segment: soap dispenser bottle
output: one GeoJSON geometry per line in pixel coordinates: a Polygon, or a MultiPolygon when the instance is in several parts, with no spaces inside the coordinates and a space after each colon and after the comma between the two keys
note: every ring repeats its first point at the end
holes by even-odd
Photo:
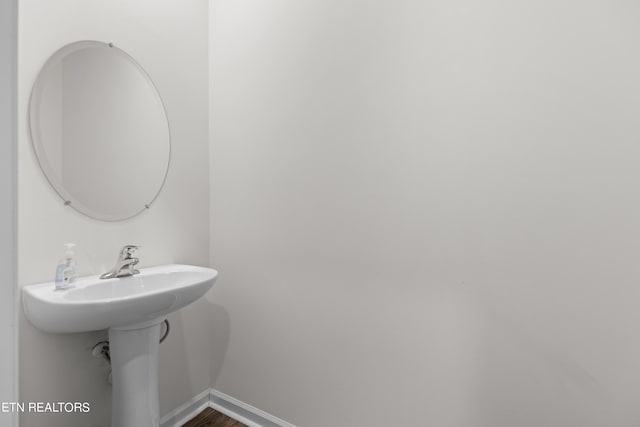
{"type": "Polygon", "coordinates": [[[63,255],[58,262],[55,278],[55,285],[56,291],[73,287],[77,276],[77,265],[73,248],[76,245],[72,243],[65,244],[66,248],[67,248],[63,255]]]}

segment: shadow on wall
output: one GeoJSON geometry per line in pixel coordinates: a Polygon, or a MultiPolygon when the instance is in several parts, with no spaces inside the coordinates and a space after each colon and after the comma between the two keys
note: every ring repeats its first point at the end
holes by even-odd
{"type": "Polygon", "coordinates": [[[160,385],[160,414],[165,414],[207,389],[214,383],[220,373],[223,361],[227,352],[230,333],[230,316],[225,308],[212,302],[205,296],[191,305],[169,316],[171,327],[170,334],[161,346],[159,379],[160,385]]]}
{"type": "MultiPolygon", "coordinates": [[[[578,359],[563,346],[540,333],[538,326],[521,313],[504,310],[501,300],[475,286],[447,284],[426,286],[411,299],[397,299],[394,307],[381,307],[379,318],[367,317],[373,331],[378,331],[369,338],[360,338],[367,332],[364,327],[359,329],[361,336],[353,335],[353,340],[360,340],[359,347],[368,347],[387,360],[395,360],[389,355],[400,354],[404,364],[412,369],[412,375],[403,377],[397,365],[390,364],[384,369],[375,370],[376,361],[358,357],[362,362],[350,370],[362,380],[374,375],[376,380],[368,384],[370,393],[383,393],[389,391],[379,384],[394,384],[394,397],[383,410],[395,413],[415,413],[422,402],[424,425],[472,427],[600,427],[610,425],[630,425],[615,422],[608,409],[606,390],[591,366],[578,359]],[[385,345],[363,341],[378,338],[385,345]]],[[[363,405],[354,410],[355,414],[364,410],[363,405]]],[[[385,415],[382,410],[377,416],[382,420],[385,415]]],[[[357,393],[357,386],[349,385],[357,393]]]]}
{"type": "Polygon", "coordinates": [[[66,334],[57,334],[41,332],[27,320],[20,304],[20,402],[86,402],[91,406],[88,412],[57,413],[45,412],[40,413],[26,411],[20,414],[20,427],[35,427],[45,425],[52,427],[105,427],[110,425],[111,395],[111,387],[108,381],[108,368],[104,362],[92,357],[91,350],[95,343],[107,339],[106,331],[66,334]],[[36,348],[36,342],[40,348],[51,348],[60,349],[60,357],[48,357],[42,354],[31,354],[25,349],[36,348]],[[60,384],[60,378],[74,379],[60,384]]]}
{"type": "Polygon", "coordinates": [[[521,316],[501,310],[496,298],[487,294],[482,296],[474,292],[468,292],[476,301],[479,311],[477,335],[479,344],[475,361],[477,373],[474,394],[476,427],[509,426],[535,427],[544,425],[549,427],[564,426],[596,427],[615,424],[607,408],[608,400],[603,386],[597,377],[571,355],[543,335],[535,334],[535,325],[525,323],[521,316]]]}
{"type": "Polygon", "coordinates": [[[211,385],[215,384],[220,374],[227,353],[230,335],[230,316],[226,309],[220,305],[210,303],[210,334],[212,338],[212,342],[213,348],[211,354],[211,385]]]}

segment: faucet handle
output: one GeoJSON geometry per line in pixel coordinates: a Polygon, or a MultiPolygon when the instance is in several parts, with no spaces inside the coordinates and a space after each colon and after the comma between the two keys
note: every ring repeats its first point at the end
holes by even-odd
{"type": "Polygon", "coordinates": [[[123,259],[129,259],[136,250],[140,247],[136,245],[126,245],[121,249],[120,254],[120,258],[123,259]]]}

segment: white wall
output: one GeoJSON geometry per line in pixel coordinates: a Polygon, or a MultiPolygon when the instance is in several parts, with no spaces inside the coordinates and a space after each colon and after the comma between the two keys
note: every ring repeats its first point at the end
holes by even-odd
{"type": "Polygon", "coordinates": [[[582,427],[633,426],[640,420],[640,275],[637,264],[640,253],[640,141],[640,58],[638,52],[640,4],[615,0],[498,1],[446,0],[388,2],[348,0],[313,1],[212,0],[211,5],[211,192],[212,198],[211,263],[223,273],[212,297],[223,309],[229,332],[212,362],[213,387],[300,426],[582,427]]]}
{"type": "MultiPolygon", "coordinates": [[[[0,340],[3,344],[0,349],[0,402],[11,402],[17,400],[17,326],[15,321],[16,291],[16,233],[15,229],[16,219],[16,105],[17,59],[17,6],[15,0],[0,1],[0,269],[3,273],[0,283],[0,340]]],[[[18,420],[14,413],[0,413],[0,427],[8,427],[18,420]]]]}
{"type": "MultiPolygon", "coordinates": [[[[19,138],[19,212],[18,225],[19,263],[18,272],[21,285],[51,280],[64,242],[77,242],[81,275],[98,274],[111,268],[120,247],[127,243],[140,244],[141,267],[173,262],[208,265],[208,165],[207,68],[208,0],[140,0],[136,1],[68,0],[21,0],[19,18],[19,86],[18,90],[19,138]],[[143,66],[154,81],[166,105],[172,134],[172,159],[166,186],[150,210],[126,222],[106,223],[89,219],[64,206],[39,169],[28,137],[27,118],[29,94],[40,68],[52,53],[65,44],[84,39],[112,42],[133,56],[143,66]]],[[[58,426],[63,427],[110,426],[110,388],[105,378],[105,368],[89,356],[91,346],[106,336],[106,332],[62,335],[46,334],[37,331],[21,314],[20,325],[20,401],[89,401],[92,411],[86,415],[22,415],[20,427],[58,426]]],[[[165,413],[209,387],[211,338],[205,326],[211,317],[210,303],[204,300],[171,316],[171,336],[161,345],[160,376],[161,413],[165,413]]]]}

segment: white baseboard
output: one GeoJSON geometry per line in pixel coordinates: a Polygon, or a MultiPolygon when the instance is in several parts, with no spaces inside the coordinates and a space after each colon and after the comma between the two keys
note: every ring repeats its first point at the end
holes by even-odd
{"type": "Polygon", "coordinates": [[[194,417],[207,407],[210,407],[250,427],[296,427],[285,421],[223,393],[213,389],[209,389],[204,391],[162,417],[160,421],[160,427],[180,427],[189,420],[194,417]]]}
{"type": "Polygon", "coordinates": [[[160,419],[160,427],[180,427],[189,420],[194,417],[207,407],[210,407],[210,394],[211,388],[200,393],[188,401],[171,411],[160,419]]]}

